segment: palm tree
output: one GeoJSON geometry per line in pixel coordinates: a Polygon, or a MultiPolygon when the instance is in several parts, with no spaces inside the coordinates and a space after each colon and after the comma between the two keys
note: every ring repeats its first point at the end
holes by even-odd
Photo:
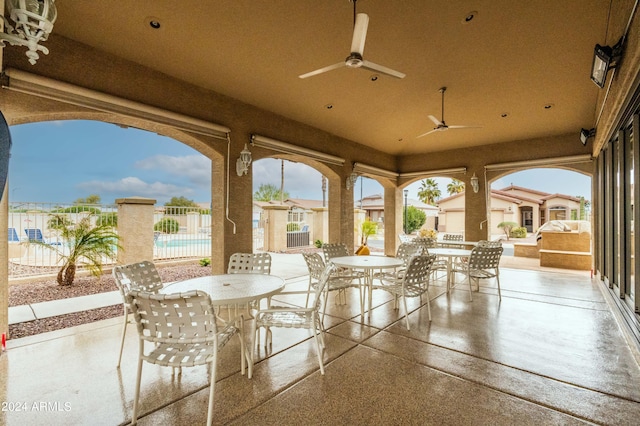
{"type": "Polygon", "coordinates": [[[423,179],[417,195],[422,202],[432,205],[436,205],[436,201],[441,197],[441,192],[438,188],[438,184],[435,180],[431,178],[426,178],[428,179],[423,179]]]}
{"type": "MultiPolygon", "coordinates": [[[[73,284],[78,264],[81,263],[86,266],[93,276],[98,276],[102,275],[102,257],[113,258],[116,253],[116,249],[122,249],[118,243],[119,237],[112,225],[98,221],[96,225],[92,225],[93,214],[85,216],[76,224],[69,221],[65,216],[54,214],[49,222],[51,228],[60,232],[60,236],[63,241],[64,246],[69,248],[68,254],[58,251],[63,263],[57,277],[57,282],[60,286],[73,284]]],[[[58,247],[45,244],[41,244],[54,250],[58,247]]]]}
{"type": "Polygon", "coordinates": [[[463,182],[457,179],[451,179],[451,181],[447,186],[447,192],[451,195],[457,194],[465,191],[465,186],[463,182]]]}

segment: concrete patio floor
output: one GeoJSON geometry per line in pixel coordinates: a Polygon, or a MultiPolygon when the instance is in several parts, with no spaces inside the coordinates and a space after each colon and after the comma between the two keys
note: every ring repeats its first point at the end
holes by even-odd
{"type": "MultiPolygon", "coordinates": [[[[407,331],[401,312],[394,310],[391,297],[376,290],[371,318],[361,322],[356,289],[348,295],[349,305],[335,305],[331,295],[328,308],[324,377],[320,374],[313,341],[308,331],[274,328],[272,350],[258,349],[253,379],[240,375],[239,344],[235,339],[220,354],[215,395],[215,424],[224,424],[562,424],[636,424],[640,414],[640,371],[633,350],[629,347],[597,283],[588,272],[526,270],[501,267],[502,303],[498,299],[494,281],[485,282],[469,303],[467,287],[460,285],[447,296],[444,283],[436,282],[431,291],[432,322],[428,322],[426,306],[414,299],[409,301],[411,331],[407,331]]],[[[137,338],[134,324],[129,325],[121,369],[116,369],[122,317],[8,342],[9,348],[0,358],[0,400],[4,402],[0,423],[8,425],[114,425],[130,423],[137,357],[137,338]]],[[[172,376],[170,369],[144,364],[142,379],[140,425],[205,424],[209,375],[205,367],[185,368],[181,376],[172,376]]],[[[283,275],[293,288],[306,288],[307,280],[301,255],[279,255],[274,258],[274,275],[283,275]]],[[[296,297],[279,301],[294,304],[305,301],[296,297]]]]}

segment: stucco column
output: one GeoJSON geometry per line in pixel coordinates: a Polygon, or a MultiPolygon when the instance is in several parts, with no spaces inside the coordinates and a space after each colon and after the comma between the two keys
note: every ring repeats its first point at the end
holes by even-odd
{"type": "Polygon", "coordinates": [[[187,212],[186,217],[187,215],[187,233],[190,234],[197,234],[199,230],[200,220],[200,213],[196,212],[187,212]]]}
{"type": "Polygon", "coordinates": [[[403,232],[402,228],[403,224],[403,189],[393,187],[384,189],[384,210],[385,214],[384,221],[385,225],[384,230],[384,247],[385,255],[391,256],[395,256],[399,242],[398,236],[403,232]]]}
{"type": "Polygon", "coordinates": [[[317,239],[323,242],[323,243],[328,242],[329,232],[328,234],[329,221],[328,208],[324,207],[318,208],[311,208],[313,213],[312,234],[312,240],[314,243],[317,239]]]}
{"type": "Polygon", "coordinates": [[[286,230],[288,219],[288,214],[289,206],[283,205],[274,205],[262,207],[266,214],[266,220],[265,239],[264,243],[265,247],[265,251],[279,251],[287,249],[287,235],[286,230]]]}
{"type": "MultiPolygon", "coordinates": [[[[8,232],[0,232],[0,333],[5,333],[8,339],[8,297],[9,293],[8,272],[8,232]]],[[[5,186],[0,204],[0,229],[8,229],[8,185],[5,186]]]]}
{"type": "Polygon", "coordinates": [[[479,189],[478,193],[474,193],[471,186],[470,179],[474,172],[479,177],[483,176],[483,169],[474,170],[468,169],[464,180],[466,189],[465,194],[465,231],[464,235],[466,240],[471,241],[485,240],[489,238],[490,234],[489,225],[489,216],[487,210],[488,201],[490,194],[490,188],[487,187],[486,180],[479,178],[479,189]]]}
{"type": "Polygon", "coordinates": [[[366,211],[361,209],[354,209],[354,225],[355,223],[354,232],[354,247],[359,247],[361,244],[361,228],[362,224],[365,220],[366,216],[366,211]]]}
{"type": "Polygon", "coordinates": [[[117,259],[117,264],[127,264],[146,260],[153,261],[154,230],[154,207],[157,200],[144,198],[133,197],[129,198],[115,199],[118,206],[118,233],[120,237],[120,244],[123,250],[118,250],[117,259]]]}

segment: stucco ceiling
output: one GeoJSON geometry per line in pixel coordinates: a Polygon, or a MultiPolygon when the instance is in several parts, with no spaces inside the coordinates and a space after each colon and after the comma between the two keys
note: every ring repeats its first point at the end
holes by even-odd
{"type": "Polygon", "coordinates": [[[357,11],[368,14],[370,19],[364,53],[365,59],[406,73],[404,80],[383,76],[372,82],[373,72],[345,67],[303,80],[298,75],[344,60],[350,49],[353,26],[353,4],[348,0],[263,0],[167,1],[133,0],[103,1],[67,0],[55,2],[59,13],[53,32],[172,76],[396,156],[572,133],[577,137],[581,128],[592,128],[597,111],[598,89],[589,79],[594,44],[611,42],[605,39],[609,0],[491,0],[481,1],[421,0],[358,0],[357,11]],[[435,127],[427,115],[441,116],[440,87],[447,86],[444,118],[448,125],[476,125],[482,128],[451,130],[415,138],[435,127]],[[464,20],[473,11],[476,15],[469,23],[464,20]],[[161,24],[156,30],[149,25],[152,20],[161,24]]]}

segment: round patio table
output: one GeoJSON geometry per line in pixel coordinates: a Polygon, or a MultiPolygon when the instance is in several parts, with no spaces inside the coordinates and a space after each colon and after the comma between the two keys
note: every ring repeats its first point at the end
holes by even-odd
{"type": "MultiPolygon", "coordinates": [[[[370,320],[372,307],[372,286],[374,270],[379,269],[387,269],[400,267],[404,264],[403,260],[398,258],[382,256],[344,256],[332,258],[329,261],[339,267],[363,270],[365,275],[365,293],[368,288],[368,317],[370,320]]],[[[361,300],[361,318],[364,318],[364,304],[361,300]]]]}

